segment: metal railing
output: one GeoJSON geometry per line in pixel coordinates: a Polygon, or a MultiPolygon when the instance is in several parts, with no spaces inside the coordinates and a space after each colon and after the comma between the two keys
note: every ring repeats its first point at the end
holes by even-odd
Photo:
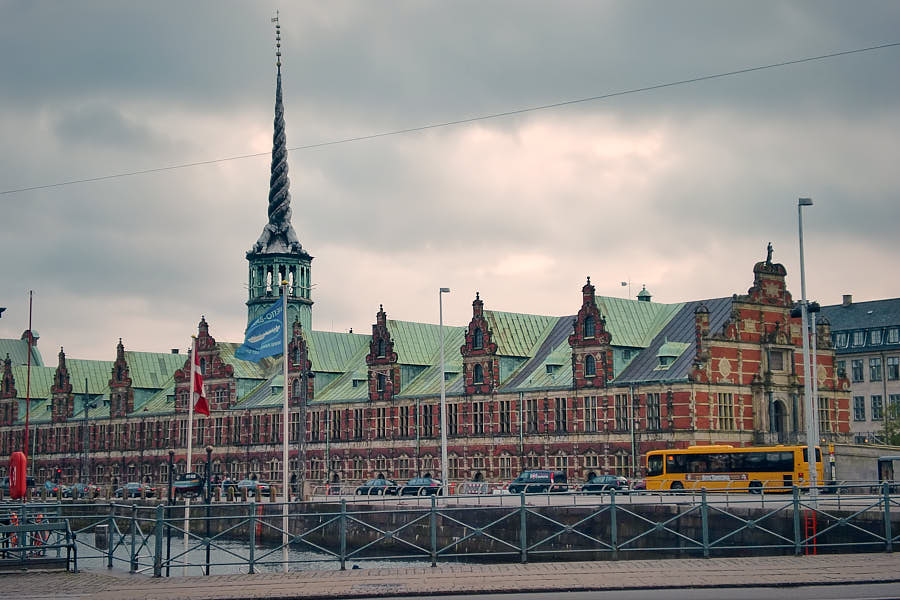
{"type": "Polygon", "coordinates": [[[323,502],[288,503],[288,529],[282,527],[282,502],[191,504],[189,522],[185,522],[184,504],[146,506],[138,502],[82,503],[77,502],[0,504],[0,520],[14,513],[23,520],[40,513],[67,522],[78,545],[78,558],[109,567],[126,567],[131,572],[167,576],[176,568],[176,574],[247,572],[278,569],[341,568],[368,561],[402,561],[421,565],[458,560],[517,562],[587,558],[606,560],[640,557],[735,555],[739,553],[786,554],[881,551],[891,552],[898,536],[900,491],[893,483],[857,485],[842,483],[833,494],[804,494],[795,486],[787,493],[714,493],[701,490],[632,493],[624,497],[614,490],[598,494],[484,494],[422,497],[384,496],[335,500],[323,495],[323,502]],[[285,547],[289,550],[287,562],[282,559],[285,547]]]}

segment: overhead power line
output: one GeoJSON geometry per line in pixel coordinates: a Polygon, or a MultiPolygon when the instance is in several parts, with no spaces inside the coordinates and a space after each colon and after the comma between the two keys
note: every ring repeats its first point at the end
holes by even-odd
{"type": "MultiPolygon", "coordinates": [[[[287,148],[289,151],[306,150],[375,139],[506,117],[612,98],[750,73],[770,69],[777,68],[900,46],[900,41],[878,45],[774,63],[674,81],[607,93],[599,95],[495,113],[371,134],[338,139],[287,148]]],[[[12,189],[0,191],[0,196],[28,191],[52,188],[187,168],[270,155],[267,151],[145,169],[12,189]]]]}

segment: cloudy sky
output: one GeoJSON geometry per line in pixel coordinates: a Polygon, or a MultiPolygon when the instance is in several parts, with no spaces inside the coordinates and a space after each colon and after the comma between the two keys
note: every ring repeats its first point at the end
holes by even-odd
{"type": "MultiPolygon", "coordinates": [[[[643,283],[661,303],[745,293],[769,240],[789,273],[789,287],[800,297],[796,201],[802,195],[815,199],[804,220],[808,295],[825,303],[837,303],[844,292],[859,300],[899,296],[897,266],[900,255],[900,46],[418,132],[292,151],[289,156],[294,227],[313,260],[316,329],[369,331],[380,303],[393,319],[437,322],[437,288],[453,288],[444,301],[445,323],[467,323],[476,289],[490,309],[557,315],[576,313],[586,275],[603,295],[636,295],[643,283]]],[[[338,2],[39,2],[0,0],[0,192],[270,151],[275,81],[273,15],[280,8],[288,146],[303,146],[581,99],[763,65],[900,42],[900,2],[530,2],[521,0],[338,2]]],[[[241,341],[246,323],[247,265],[244,256],[266,223],[269,157],[261,156],[127,177],[0,194],[1,337],[18,337],[27,326],[27,290],[34,290],[34,324],[46,362],[54,365],[60,345],[73,357],[113,360],[119,336],[132,351],[186,348],[202,314],[219,340],[241,341]]]]}

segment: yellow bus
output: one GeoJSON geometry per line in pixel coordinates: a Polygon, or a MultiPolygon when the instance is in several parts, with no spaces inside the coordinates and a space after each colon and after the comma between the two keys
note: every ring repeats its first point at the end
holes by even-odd
{"type": "MultiPolygon", "coordinates": [[[[747,491],[760,494],[762,489],[787,492],[793,485],[804,486],[809,483],[809,469],[806,446],[735,447],[730,445],[711,445],[707,446],[693,446],[683,449],[656,450],[647,452],[647,475],[645,479],[647,490],[670,490],[695,489],[747,491]]],[[[818,484],[823,485],[823,466],[820,449],[816,448],[818,484]]]]}

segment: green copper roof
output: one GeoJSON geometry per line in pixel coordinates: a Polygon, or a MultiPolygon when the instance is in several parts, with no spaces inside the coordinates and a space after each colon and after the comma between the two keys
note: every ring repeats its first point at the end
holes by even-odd
{"type": "MultiPolygon", "coordinates": [[[[128,365],[133,387],[140,388],[158,389],[171,378],[175,371],[183,366],[187,360],[187,354],[181,354],[139,352],[125,351],[125,357],[128,365]]],[[[111,376],[111,366],[106,375],[107,384],[111,376]]]]}
{"type": "Polygon", "coordinates": [[[648,346],[652,340],[682,307],[684,303],[664,304],[601,296],[595,296],[596,301],[601,313],[606,319],[606,328],[612,336],[611,345],[644,348],[648,346]]]}
{"type": "Polygon", "coordinates": [[[324,402],[340,400],[361,400],[368,397],[367,370],[365,358],[369,350],[368,344],[360,346],[355,353],[344,367],[344,373],[324,388],[316,392],[314,402],[324,402]],[[354,379],[361,382],[354,387],[353,383],[354,379]]]}
{"type": "MultiPolygon", "coordinates": [[[[28,359],[28,345],[27,341],[18,339],[0,339],[0,361],[4,360],[8,354],[13,365],[27,365],[28,359]]],[[[32,354],[31,361],[32,366],[43,366],[43,361],[37,346],[32,346],[31,351],[32,354]]]]}
{"type": "MultiPolygon", "coordinates": [[[[388,320],[387,326],[394,343],[394,350],[398,356],[398,363],[402,364],[428,366],[433,364],[439,353],[440,343],[440,325],[404,321],[388,320]]],[[[449,351],[459,355],[459,345],[452,348],[446,344],[447,337],[452,335],[458,330],[462,332],[463,328],[444,325],[445,353],[449,351]]]]}
{"type": "Polygon", "coordinates": [[[312,364],[312,371],[338,373],[343,372],[348,362],[358,351],[362,347],[367,347],[372,336],[361,334],[313,331],[306,336],[309,347],[309,359],[312,364]]]}
{"type": "Polygon", "coordinates": [[[529,357],[533,355],[537,346],[546,336],[559,319],[556,317],[485,310],[484,313],[492,333],[492,341],[497,344],[497,355],[504,356],[529,357]]]}
{"type": "MultiPolygon", "coordinates": [[[[427,396],[440,394],[440,379],[441,375],[440,354],[440,345],[439,342],[428,362],[429,366],[410,382],[401,382],[400,396],[427,396]]],[[[451,374],[445,384],[445,391],[449,393],[451,387],[455,388],[461,386],[455,380],[461,379],[462,365],[463,361],[459,349],[464,342],[466,328],[458,327],[445,327],[445,356],[444,371],[451,374]]]]}
{"type": "Polygon", "coordinates": [[[692,345],[688,343],[676,342],[666,342],[660,346],[660,348],[656,354],[659,357],[679,357],[685,350],[692,345]]]}

